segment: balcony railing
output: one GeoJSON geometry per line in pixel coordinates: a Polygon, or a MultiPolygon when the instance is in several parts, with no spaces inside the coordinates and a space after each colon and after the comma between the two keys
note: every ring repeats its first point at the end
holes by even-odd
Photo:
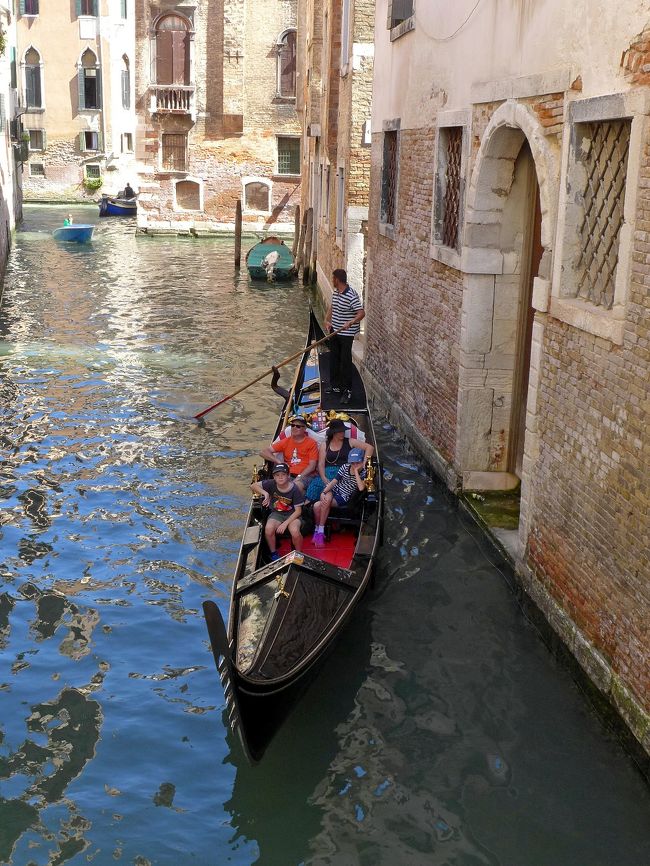
{"type": "Polygon", "coordinates": [[[161,113],[194,114],[194,86],[188,85],[160,85],[152,84],[149,89],[150,91],[150,109],[152,113],[161,113]]]}

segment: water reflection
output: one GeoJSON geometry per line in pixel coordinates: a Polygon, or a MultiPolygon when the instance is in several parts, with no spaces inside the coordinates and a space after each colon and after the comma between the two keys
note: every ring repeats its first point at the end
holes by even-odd
{"type": "Polygon", "coordinates": [[[9,264],[0,325],[0,861],[16,866],[95,863],[299,866],[516,864],[520,866],[636,866],[650,862],[647,789],[520,613],[499,571],[505,569],[457,513],[453,502],[407,453],[389,426],[381,434],[388,493],[386,536],[376,583],[326,665],[257,768],[248,767],[223,723],[223,693],[216,677],[201,611],[202,600],[215,597],[226,611],[253,463],[276,423],[279,400],[261,384],[197,426],[190,417],[301,346],[308,316],[308,296],[300,285],[254,285],[232,269],[230,241],[137,240],[120,220],[100,222],[89,248],[70,251],[52,242],[49,231],[61,222],[61,208],[26,208],[25,232],[19,233],[9,264]]]}

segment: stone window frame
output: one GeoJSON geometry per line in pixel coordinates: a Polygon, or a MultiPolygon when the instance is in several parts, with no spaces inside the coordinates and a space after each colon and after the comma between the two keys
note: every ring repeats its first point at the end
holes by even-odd
{"type": "Polygon", "coordinates": [[[572,101],[569,105],[564,129],[556,251],[552,279],[549,312],[551,316],[588,333],[619,345],[623,344],[627,299],[631,273],[638,190],[644,138],[649,134],[650,94],[640,90],[572,101]],[[610,310],[575,296],[572,241],[575,237],[575,229],[570,218],[572,207],[570,199],[571,185],[577,178],[580,171],[576,156],[577,138],[582,124],[606,122],[614,120],[631,120],[631,125],[625,188],[624,220],[620,230],[613,305],[610,310]]]}
{"type": "Polygon", "coordinates": [[[283,179],[287,178],[292,179],[301,177],[300,170],[296,173],[290,172],[280,172],[280,140],[285,140],[290,139],[298,141],[299,152],[298,157],[298,165],[301,165],[303,154],[303,146],[301,136],[293,133],[276,133],[276,155],[275,176],[283,179]]]}
{"type": "Polygon", "coordinates": [[[401,118],[390,119],[382,122],[382,146],[380,184],[380,201],[378,221],[378,230],[380,235],[394,240],[396,235],[396,231],[399,220],[399,193],[400,171],[401,131],[401,118]],[[395,185],[394,218],[392,225],[384,219],[383,207],[384,165],[384,145],[386,133],[396,133],[397,147],[397,159],[395,185]]]}
{"type": "Polygon", "coordinates": [[[32,42],[26,48],[22,55],[21,68],[22,89],[25,106],[26,113],[42,113],[46,110],[45,87],[44,64],[42,54],[32,42]],[[40,93],[40,106],[27,106],[27,67],[35,68],[37,64],[28,64],[26,60],[28,53],[33,50],[39,57],[38,69],[39,67],[40,93]]]}
{"type": "Polygon", "coordinates": [[[204,180],[199,177],[187,174],[186,176],[174,178],[172,183],[173,199],[173,211],[176,213],[203,213],[205,204],[205,195],[204,180]],[[178,204],[176,190],[178,184],[190,181],[197,184],[199,188],[199,208],[184,208],[178,204]]]}
{"type": "Polygon", "coordinates": [[[336,193],[335,197],[336,205],[335,238],[336,245],[342,250],[344,249],[345,225],[346,218],[345,209],[345,184],[346,172],[345,163],[337,165],[336,176],[336,193]]]}
{"type": "Polygon", "coordinates": [[[30,177],[46,177],[45,167],[44,163],[40,162],[36,163],[29,162],[29,173],[30,177]],[[36,173],[32,170],[38,165],[43,171],[39,173],[36,173]]]}
{"type": "Polygon", "coordinates": [[[411,0],[411,14],[403,18],[397,23],[393,23],[397,16],[392,15],[394,7],[398,8],[408,2],[409,0],[388,0],[387,13],[387,28],[390,32],[390,41],[393,42],[415,29],[416,14],[416,0],[411,0]]]}
{"type": "Polygon", "coordinates": [[[282,93],[282,72],[281,68],[282,58],[282,50],[288,39],[290,34],[293,33],[295,41],[295,50],[297,53],[297,29],[294,25],[282,31],[277,37],[275,46],[276,54],[276,90],[275,99],[284,101],[288,103],[295,103],[297,99],[297,68],[294,74],[294,94],[282,93]]]}
{"type": "Polygon", "coordinates": [[[461,271],[461,253],[463,241],[465,213],[465,202],[469,176],[471,149],[472,110],[467,110],[440,112],[438,116],[434,157],[433,176],[434,180],[432,200],[430,258],[461,271]],[[446,166],[446,152],[442,152],[445,142],[444,129],[462,128],[462,143],[458,221],[459,231],[459,242],[457,250],[442,244],[442,211],[445,193],[444,177],[446,166]]]}
{"type": "Polygon", "coordinates": [[[160,132],[159,145],[159,163],[158,172],[166,174],[180,174],[187,175],[189,163],[189,136],[187,131],[179,131],[173,132],[164,130],[160,132]],[[164,159],[164,138],[173,136],[184,137],[184,168],[176,168],[165,166],[164,159]]]}
{"type": "Polygon", "coordinates": [[[94,163],[86,163],[84,166],[84,178],[90,180],[102,179],[101,164],[96,162],[94,163]]]}
{"type": "Polygon", "coordinates": [[[41,152],[45,151],[47,147],[46,138],[46,132],[45,128],[42,127],[38,128],[26,129],[25,132],[29,133],[30,137],[28,144],[28,148],[29,152],[41,152]],[[39,147],[32,146],[32,133],[41,133],[41,146],[39,147]]]}
{"type": "Polygon", "coordinates": [[[134,134],[131,132],[125,132],[121,134],[121,153],[134,153],[134,134]]]}
{"type": "Polygon", "coordinates": [[[273,189],[273,181],[267,178],[256,176],[245,176],[241,178],[242,190],[242,209],[243,213],[257,215],[267,215],[272,213],[273,189]],[[258,183],[268,187],[268,210],[263,210],[254,209],[246,207],[246,186],[252,183],[258,183]]]}
{"type": "Polygon", "coordinates": [[[77,70],[78,92],[78,111],[81,113],[102,111],[103,105],[103,80],[102,67],[100,63],[98,54],[90,45],[86,45],[81,52],[78,58],[76,66],[77,70]],[[96,106],[86,106],[85,101],[85,79],[86,71],[92,69],[95,71],[96,89],[96,106]],[[94,64],[84,65],[84,57],[91,54],[95,59],[94,64]]]}

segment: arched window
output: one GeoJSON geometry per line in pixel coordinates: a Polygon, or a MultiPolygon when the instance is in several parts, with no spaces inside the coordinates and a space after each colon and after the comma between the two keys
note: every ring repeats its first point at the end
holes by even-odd
{"type": "Polygon", "coordinates": [[[243,178],[244,196],[244,209],[247,211],[253,211],[267,213],[271,210],[270,204],[271,200],[271,186],[268,180],[253,178],[243,178]]]}
{"type": "Polygon", "coordinates": [[[277,50],[277,96],[287,98],[296,98],[296,29],[290,29],[283,32],[279,37],[276,44],[277,50]]]}
{"type": "Polygon", "coordinates": [[[154,54],[155,64],[155,82],[160,85],[190,85],[190,40],[189,25],[186,19],[176,14],[162,16],[157,23],[155,29],[155,50],[154,54]]]}
{"type": "Polygon", "coordinates": [[[123,109],[130,109],[130,63],[127,55],[123,55],[122,59],[121,82],[122,104],[123,109]]]}
{"type": "Polygon", "coordinates": [[[177,209],[198,211],[202,210],[201,193],[201,184],[191,179],[186,179],[177,182],[175,185],[176,201],[177,209]]]}
{"type": "Polygon", "coordinates": [[[82,55],[78,67],[79,109],[101,109],[101,78],[99,66],[96,55],[89,47],[82,55]]]}
{"type": "Polygon", "coordinates": [[[25,52],[24,59],[25,102],[27,108],[43,108],[42,92],[41,57],[38,51],[35,48],[31,47],[25,52]]]}

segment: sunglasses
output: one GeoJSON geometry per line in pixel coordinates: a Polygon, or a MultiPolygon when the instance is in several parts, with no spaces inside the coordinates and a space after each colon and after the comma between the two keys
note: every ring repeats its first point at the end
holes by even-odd
{"type": "Polygon", "coordinates": [[[297,423],[294,422],[289,425],[293,428],[301,428],[306,429],[306,425],[305,424],[297,423]]]}

